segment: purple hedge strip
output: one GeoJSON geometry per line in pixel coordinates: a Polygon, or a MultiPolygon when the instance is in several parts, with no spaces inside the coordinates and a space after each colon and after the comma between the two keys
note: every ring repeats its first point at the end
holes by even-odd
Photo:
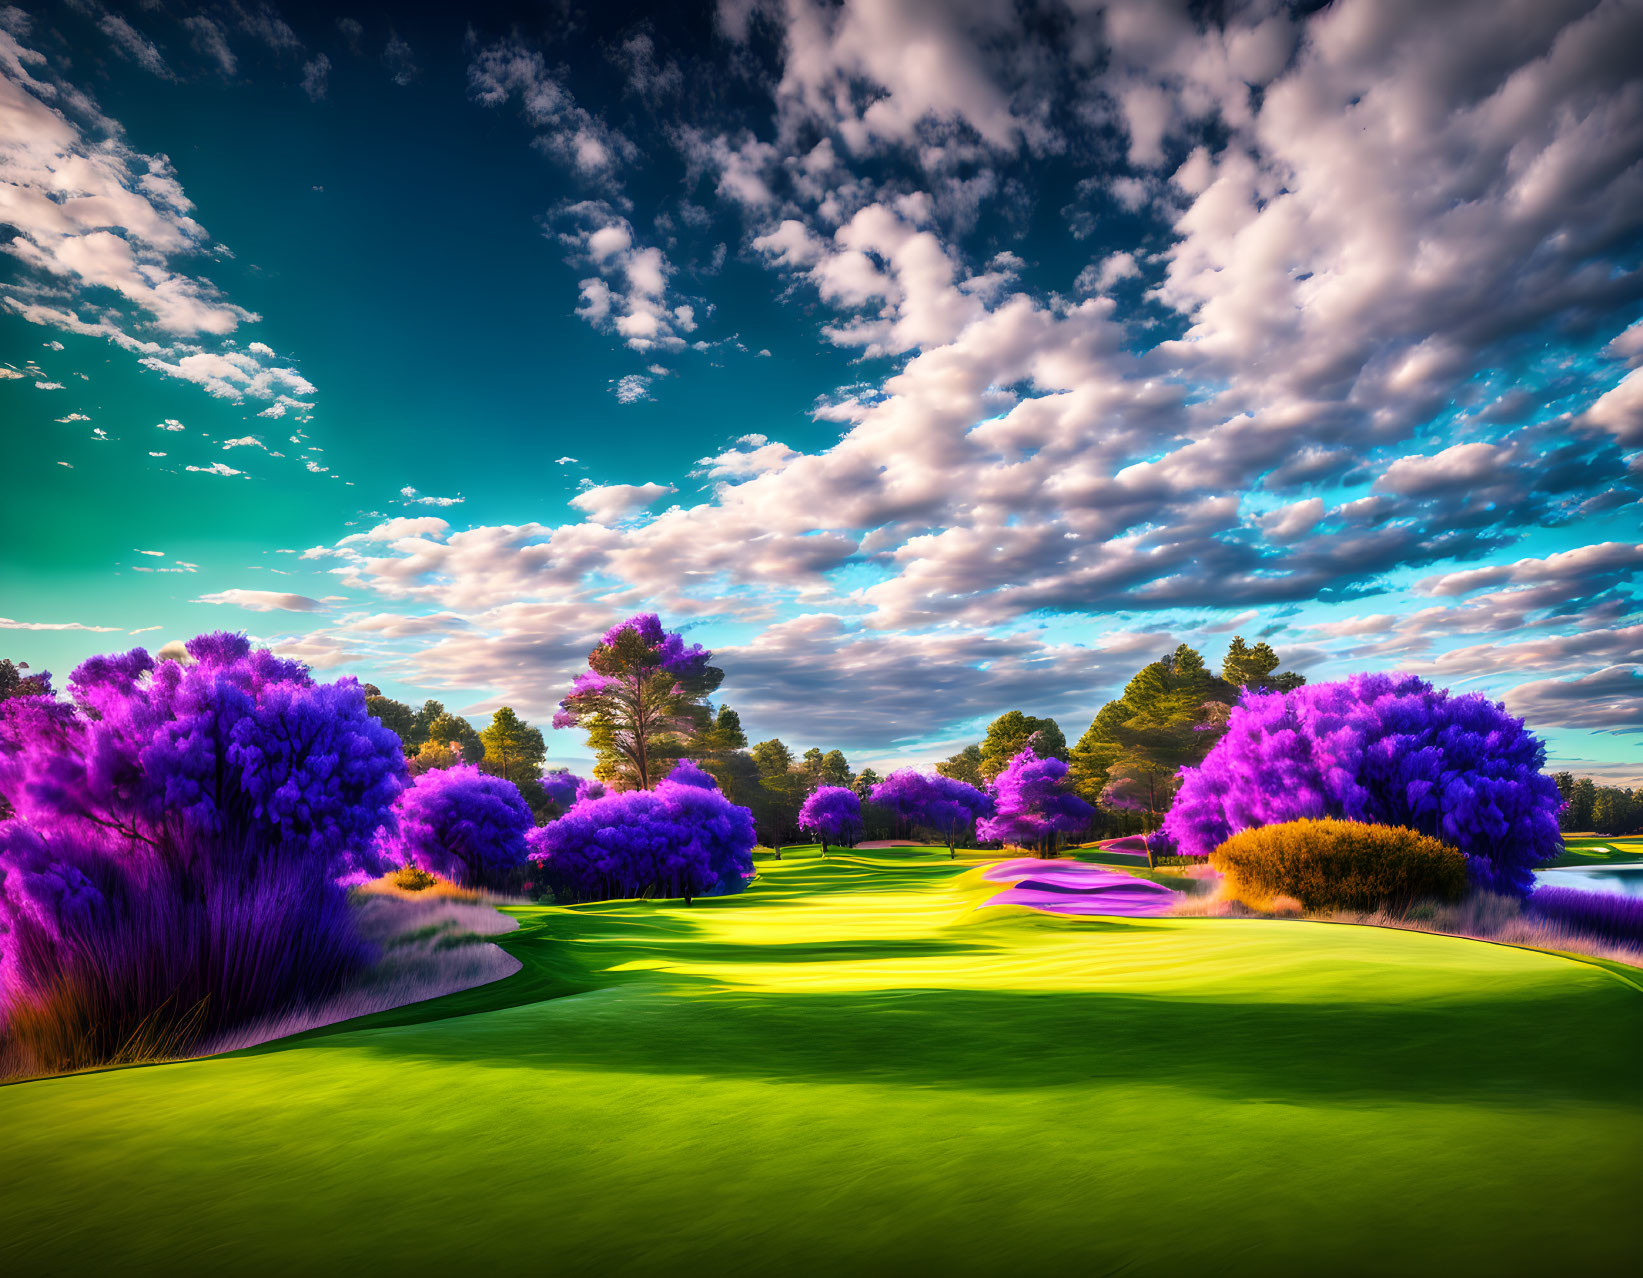
{"type": "Polygon", "coordinates": [[[1479,694],[1452,695],[1410,675],[1360,674],[1343,681],[1306,686],[1292,692],[1246,693],[1232,713],[1227,732],[1198,767],[1183,769],[1181,789],[1162,829],[1184,855],[1206,855],[1234,832],[1296,819],[1325,817],[1409,827],[1447,842],[1467,855],[1474,884],[1522,897],[1530,890],[1534,865],[1554,858],[1562,847],[1556,819],[1561,801],[1553,780],[1541,773],[1545,749],[1520,720],[1479,694]]]}
{"type": "Polygon", "coordinates": [[[411,864],[465,887],[505,888],[526,862],[526,836],[534,827],[533,815],[514,782],[488,775],[469,764],[423,773],[396,801],[397,831],[384,831],[379,849],[387,858],[411,864]]]}
{"type": "Polygon", "coordinates": [[[850,788],[835,786],[820,786],[806,797],[799,814],[799,826],[817,836],[823,847],[824,856],[829,844],[852,844],[860,838],[863,829],[859,796],[850,788]]]}
{"type": "Polygon", "coordinates": [[[1529,912],[1613,942],[1634,944],[1643,943],[1643,897],[1559,887],[1539,887],[1528,897],[1527,906],[1529,912]]]}
{"type": "Polygon", "coordinates": [[[1068,764],[1054,757],[1040,759],[1030,747],[1019,752],[991,786],[995,815],[977,822],[977,837],[1025,847],[1045,847],[1058,832],[1073,833],[1086,827],[1094,810],[1067,787],[1068,764]]]}
{"type": "Polygon", "coordinates": [[[730,803],[719,791],[668,779],[651,791],[635,790],[582,800],[563,816],[529,833],[530,860],[540,868],[544,879],[561,901],[585,901],[643,896],[668,897],[729,894],[741,891],[754,870],[751,853],[756,841],[751,811],[730,803]]]}

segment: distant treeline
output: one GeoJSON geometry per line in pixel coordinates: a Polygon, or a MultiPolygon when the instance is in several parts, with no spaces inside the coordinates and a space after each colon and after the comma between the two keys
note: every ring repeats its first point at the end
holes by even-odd
{"type": "Polygon", "coordinates": [[[1590,831],[1607,835],[1636,833],[1643,829],[1643,788],[1626,788],[1599,785],[1590,777],[1577,777],[1565,771],[1553,775],[1565,805],[1559,821],[1564,831],[1590,831]]]}

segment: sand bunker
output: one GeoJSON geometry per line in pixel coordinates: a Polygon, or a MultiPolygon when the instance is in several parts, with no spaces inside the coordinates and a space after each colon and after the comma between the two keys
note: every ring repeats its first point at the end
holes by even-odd
{"type": "Polygon", "coordinates": [[[986,901],[983,906],[1020,905],[1058,914],[1145,917],[1168,913],[1180,899],[1178,894],[1161,885],[1114,870],[1079,862],[1048,862],[1031,858],[1017,858],[991,864],[982,872],[987,880],[1012,884],[986,901]]]}

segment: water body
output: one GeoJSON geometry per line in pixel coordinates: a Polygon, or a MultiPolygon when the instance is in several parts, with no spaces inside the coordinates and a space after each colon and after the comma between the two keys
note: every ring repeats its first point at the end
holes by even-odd
{"type": "Polygon", "coordinates": [[[1536,872],[1536,886],[1559,887],[1606,894],[1643,897],[1643,864],[1584,867],[1567,867],[1536,872]]]}

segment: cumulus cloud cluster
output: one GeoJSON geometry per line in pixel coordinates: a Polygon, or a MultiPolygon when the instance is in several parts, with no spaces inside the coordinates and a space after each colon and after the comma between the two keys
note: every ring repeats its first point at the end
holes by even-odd
{"type": "MultiPolygon", "coordinates": [[[[1627,338],[1643,289],[1634,247],[1643,228],[1643,82],[1622,50],[1643,41],[1637,8],[1617,3],[1532,4],[1480,27],[1487,6],[1426,7],[1348,0],[1306,17],[1258,4],[1209,25],[1168,4],[1069,5],[1049,27],[1024,24],[998,5],[723,3],[721,32],[753,50],[759,31],[775,35],[769,127],[688,125],[673,135],[683,157],[746,226],[745,252],[821,313],[821,340],[894,366],[886,377],[817,406],[845,435],[818,453],[748,435],[697,463],[711,496],[646,515],[666,487],[653,481],[594,485],[574,500],[581,524],[380,531],[321,552],[354,587],[463,613],[462,659],[514,680],[518,652],[498,608],[572,608],[588,632],[631,603],[767,625],[767,637],[737,648],[751,704],[756,676],[779,688],[771,653],[800,632],[815,642],[811,676],[836,690],[871,651],[982,653],[1001,632],[1027,636],[1007,660],[976,655],[954,711],[985,712],[1026,685],[1001,682],[1011,663],[1049,689],[1092,650],[1061,658],[1032,628],[1046,617],[1108,613],[1133,619],[1115,633],[1152,635],[1145,618],[1208,608],[1261,616],[1297,601],[1376,599],[1413,570],[1432,605],[1287,632],[1327,661],[1396,656],[1442,673],[1557,672],[1635,662],[1636,554],[1607,544],[1481,570],[1494,575],[1454,590],[1455,566],[1501,556],[1530,527],[1554,528],[1637,508],[1638,359],[1643,341],[1627,338]],[[1015,252],[974,254],[966,228],[1022,157],[1077,156],[1078,138],[1106,134],[1121,158],[1091,159],[1082,199],[1152,219],[1161,249],[1106,253],[1058,292],[1026,287],[1015,252]],[[1595,334],[1590,375],[1531,402],[1511,382],[1546,344],[1595,334]],[[1123,285],[1175,321],[1149,342],[1112,294],[1123,285]]],[[[597,200],[568,208],[567,245],[597,272],[583,278],[583,315],[634,343],[681,343],[664,258],[641,248],[630,217],[597,200]]],[[[545,96],[539,119],[573,128],[541,62],[514,49],[481,56],[477,93],[545,96]]],[[[760,702],[799,715],[807,693],[760,702]]]]}
{"type": "MultiPolygon", "coordinates": [[[[68,332],[102,338],[135,354],[152,370],[195,383],[221,398],[274,400],[283,395],[310,395],[315,389],[299,372],[279,363],[266,345],[230,350],[222,339],[260,317],[231,302],[213,284],[190,271],[188,264],[214,248],[167,156],[139,152],[124,141],[120,128],[86,95],[60,78],[45,56],[0,25],[0,215],[14,232],[3,248],[27,271],[19,281],[0,292],[0,305],[27,321],[68,332]]],[[[102,27],[124,54],[144,63],[159,54],[121,17],[106,15],[102,27]]]]}

